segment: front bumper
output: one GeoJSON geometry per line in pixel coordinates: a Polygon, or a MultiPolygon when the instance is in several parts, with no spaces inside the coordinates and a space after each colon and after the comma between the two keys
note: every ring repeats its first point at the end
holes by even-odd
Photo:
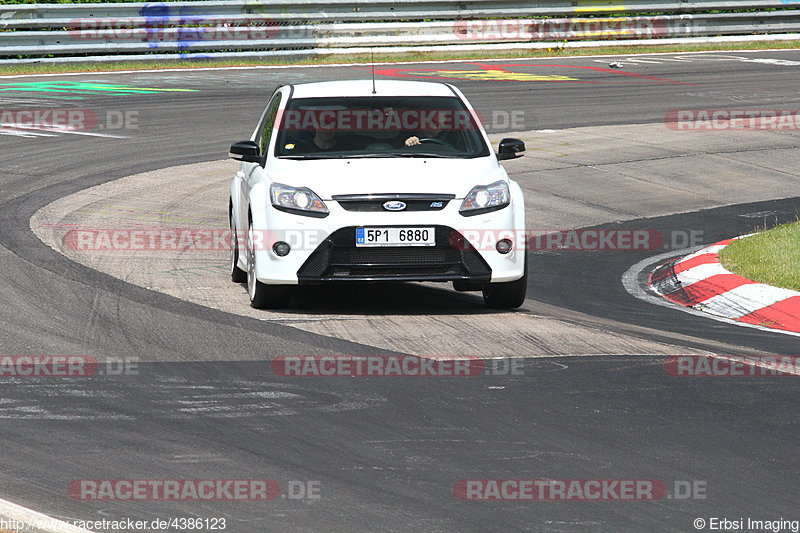
{"type": "Polygon", "coordinates": [[[337,281],[450,281],[459,280],[488,283],[491,279],[491,268],[476,249],[467,242],[462,234],[450,227],[437,225],[435,229],[435,246],[381,247],[355,247],[356,226],[340,228],[323,241],[304,263],[297,273],[299,283],[304,284],[337,281]]]}
{"type": "Polygon", "coordinates": [[[505,209],[468,218],[458,214],[459,202],[451,201],[440,210],[424,212],[358,212],[346,210],[337,201],[325,201],[331,213],[326,218],[313,218],[279,211],[269,206],[253,210],[253,227],[265,237],[256,248],[256,278],[264,284],[305,284],[356,281],[440,281],[503,282],[517,280],[523,275],[525,258],[524,246],[517,246],[509,254],[500,254],[494,247],[496,239],[485,237],[503,232],[524,233],[525,223],[521,191],[518,199],[505,209]],[[355,248],[355,227],[387,227],[435,227],[436,246],[355,248]],[[292,249],[286,257],[278,257],[272,250],[272,244],[278,241],[288,242],[292,249]]]}

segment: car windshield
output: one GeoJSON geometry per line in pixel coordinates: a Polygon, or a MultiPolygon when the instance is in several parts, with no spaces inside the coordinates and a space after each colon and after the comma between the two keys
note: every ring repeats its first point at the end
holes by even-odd
{"type": "Polygon", "coordinates": [[[275,155],[282,158],[303,159],[406,157],[470,158],[491,155],[473,116],[458,97],[377,97],[300,98],[291,100],[279,119],[279,127],[275,155]]]}

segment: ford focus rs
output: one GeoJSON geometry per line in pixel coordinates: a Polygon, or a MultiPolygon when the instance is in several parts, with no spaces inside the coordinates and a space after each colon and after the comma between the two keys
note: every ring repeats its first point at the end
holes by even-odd
{"type": "Polygon", "coordinates": [[[503,138],[496,154],[475,112],[461,92],[451,84],[404,81],[365,80],[311,83],[281,86],[273,93],[250,139],[232,144],[229,156],[242,163],[230,186],[229,216],[232,239],[230,269],[232,281],[246,283],[253,308],[277,308],[289,305],[293,287],[302,284],[415,281],[420,282],[452,282],[455,289],[481,291],[486,305],[495,308],[514,308],[524,303],[527,281],[524,202],[520,186],[509,177],[498,161],[520,157],[526,150],[523,141],[503,138]]]}

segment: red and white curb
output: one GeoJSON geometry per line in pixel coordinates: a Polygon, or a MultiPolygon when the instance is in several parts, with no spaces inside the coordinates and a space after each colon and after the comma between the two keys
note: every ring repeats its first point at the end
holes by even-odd
{"type": "Polygon", "coordinates": [[[745,324],[791,332],[800,332],[800,292],[755,282],[734,274],[724,268],[719,261],[718,253],[736,239],[726,239],[686,256],[669,261],[659,266],[650,276],[650,287],[663,297],[679,305],[745,324]]]}

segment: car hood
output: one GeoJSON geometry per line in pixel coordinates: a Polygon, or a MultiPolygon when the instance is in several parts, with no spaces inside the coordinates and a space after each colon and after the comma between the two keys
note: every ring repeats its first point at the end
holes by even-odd
{"type": "Polygon", "coordinates": [[[475,185],[486,185],[508,177],[494,156],[470,159],[403,158],[328,159],[322,160],[298,160],[276,159],[269,162],[269,175],[272,181],[296,187],[308,187],[324,200],[330,200],[333,195],[350,194],[411,193],[453,194],[462,199],[475,185]]]}

